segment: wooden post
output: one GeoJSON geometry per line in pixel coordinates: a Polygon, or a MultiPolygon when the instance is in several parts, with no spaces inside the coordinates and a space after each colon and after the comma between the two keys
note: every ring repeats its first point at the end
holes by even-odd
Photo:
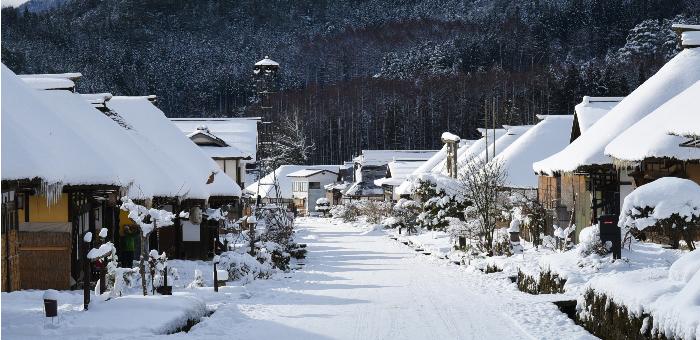
{"type": "Polygon", "coordinates": [[[81,248],[81,256],[83,272],[83,283],[84,305],[84,310],[88,310],[89,305],[90,301],[90,284],[91,268],[89,259],[87,257],[88,250],[89,248],[89,244],[83,240],[80,240],[81,248]]]}
{"type": "Polygon", "coordinates": [[[213,265],[214,273],[213,271],[214,284],[214,291],[217,292],[218,292],[218,276],[216,263],[214,260],[213,265]]]}

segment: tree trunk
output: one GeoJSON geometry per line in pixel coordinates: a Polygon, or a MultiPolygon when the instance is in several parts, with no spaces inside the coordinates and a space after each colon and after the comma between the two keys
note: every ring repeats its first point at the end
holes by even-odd
{"type": "Polygon", "coordinates": [[[141,278],[142,286],[142,292],[145,297],[147,294],[146,278],[145,271],[145,265],[146,247],[146,243],[148,240],[148,238],[144,236],[143,237],[143,233],[141,233],[141,254],[140,259],[139,270],[141,278]]]}

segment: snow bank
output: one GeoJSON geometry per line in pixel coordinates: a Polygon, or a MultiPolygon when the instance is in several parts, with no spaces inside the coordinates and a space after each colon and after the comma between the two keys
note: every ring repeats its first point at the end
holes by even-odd
{"type": "Polygon", "coordinates": [[[198,320],[206,314],[206,306],[204,302],[191,294],[180,293],[170,296],[143,296],[133,295],[113,298],[104,302],[94,297],[87,312],[82,309],[82,292],[60,291],[53,296],[58,302],[58,317],[53,326],[44,316],[43,305],[43,291],[32,290],[7,293],[2,293],[2,315],[3,319],[2,338],[21,339],[52,338],[77,339],[84,338],[86,334],[98,334],[104,338],[121,337],[137,338],[145,336],[170,333],[186,325],[188,320],[198,320]]]}
{"type": "Polygon", "coordinates": [[[595,278],[587,285],[597,293],[604,293],[618,305],[624,305],[633,315],[638,317],[649,313],[653,321],[653,330],[662,333],[668,338],[696,339],[700,337],[700,272],[697,267],[700,260],[699,251],[694,251],[686,254],[675,262],[670,269],[666,267],[648,268],[639,270],[616,273],[595,278]]]}

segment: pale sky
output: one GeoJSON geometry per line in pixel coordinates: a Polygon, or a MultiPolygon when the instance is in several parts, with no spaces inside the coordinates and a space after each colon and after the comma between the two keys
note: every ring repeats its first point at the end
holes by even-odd
{"type": "Polygon", "coordinates": [[[1,0],[2,7],[14,6],[15,7],[20,5],[28,1],[29,0],[1,0]]]}

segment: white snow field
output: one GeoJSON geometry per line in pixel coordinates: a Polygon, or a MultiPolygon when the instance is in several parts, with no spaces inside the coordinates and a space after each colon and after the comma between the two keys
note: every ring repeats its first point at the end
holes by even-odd
{"type": "Polygon", "coordinates": [[[267,280],[257,280],[242,287],[231,283],[215,294],[211,287],[211,265],[201,261],[170,261],[170,265],[178,268],[180,275],[173,297],[153,297],[148,299],[130,296],[135,303],[131,304],[125,299],[100,303],[86,312],[79,310],[81,299],[79,292],[61,292],[59,315],[64,315],[56,326],[44,319],[40,291],[2,293],[2,338],[11,339],[59,338],[63,340],[78,339],[361,339],[588,339],[594,338],[559,311],[550,301],[561,298],[553,295],[529,295],[518,291],[515,285],[502,276],[473,272],[435,257],[417,253],[411,248],[391,239],[381,230],[369,230],[323,218],[299,218],[297,222],[299,242],[307,243],[309,253],[304,266],[295,271],[274,276],[267,280]],[[186,332],[167,335],[162,330],[174,322],[182,321],[183,315],[201,315],[202,301],[212,314],[186,332]],[[202,270],[206,287],[195,289],[182,288],[192,277],[195,268],[202,270]],[[190,298],[192,303],[181,305],[190,298]]]}
{"type": "Polygon", "coordinates": [[[223,305],[210,317],[192,328],[184,337],[202,339],[246,338],[251,339],[538,339],[585,339],[594,337],[575,324],[549,302],[553,297],[544,295],[537,296],[520,293],[513,284],[503,279],[492,279],[479,272],[468,272],[443,260],[417,253],[412,249],[388,238],[383,231],[365,231],[351,225],[321,218],[298,219],[299,241],[307,243],[309,252],[303,268],[280,280],[258,281],[249,285],[250,298],[223,305]]]}

